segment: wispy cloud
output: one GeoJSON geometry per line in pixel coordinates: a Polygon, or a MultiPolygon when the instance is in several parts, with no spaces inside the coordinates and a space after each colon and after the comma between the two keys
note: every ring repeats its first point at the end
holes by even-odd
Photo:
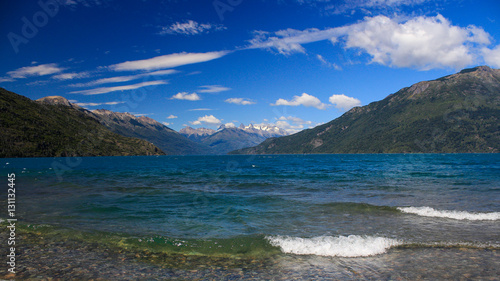
{"type": "MultiPolygon", "coordinates": [[[[387,15],[396,13],[401,14],[404,8],[417,6],[426,2],[440,2],[435,0],[337,0],[333,1],[329,0],[294,0],[300,4],[309,6],[318,9],[321,14],[331,14],[338,15],[340,14],[351,15],[357,12],[364,14],[383,14],[387,15]]],[[[436,5],[428,5],[435,13],[436,5]]],[[[425,6],[419,6],[420,9],[425,9],[425,6]]]]}
{"type": "Polygon", "coordinates": [[[125,71],[148,70],[171,68],[185,65],[198,63],[205,62],[217,59],[226,55],[230,52],[228,51],[216,51],[218,52],[196,53],[188,53],[184,52],[154,57],[149,59],[130,61],[125,62],[109,66],[108,68],[114,71],[125,71]]]}
{"type": "Polygon", "coordinates": [[[210,111],[214,109],[206,108],[197,108],[195,109],[190,109],[187,111],[210,111]]]}
{"type": "Polygon", "coordinates": [[[345,33],[345,28],[333,28],[321,30],[314,28],[303,30],[303,31],[292,29],[281,30],[273,33],[262,31],[254,31],[254,38],[249,41],[250,45],[246,49],[251,49],[262,48],[270,50],[274,50],[283,55],[290,55],[294,53],[306,53],[305,49],[302,45],[304,44],[326,40],[332,40],[332,42],[336,42],[336,38],[345,33]]]}
{"type": "Polygon", "coordinates": [[[169,116],[165,118],[170,119],[175,119],[179,117],[174,115],[169,115],[169,116]]]}
{"type": "Polygon", "coordinates": [[[322,64],[328,67],[331,67],[337,70],[342,70],[342,68],[338,65],[334,63],[332,63],[328,61],[322,56],[318,54],[317,53],[316,57],[322,64]]]}
{"type": "Polygon", "coordinates": [[[92,81],[87,83],[82,83],[72,84],[69,86],[78,87],[89,87],[104,84],[125,82],[134,80],[151,76],[161,76],[173,74],[178,72],[177,70],[169,69],[165,70],[163,70],[151,72],[143,73],[135,75],[121,76],[106,78],[104,78],[92,81]]]}
{"type": "Polygon", "coordinates": [[[203,123],[214,125],[221,124],[222,122],[221,120],[212,115],[206,115],[202,117],[199,117],[197,120],[189,122],[193,125],[200,125],[203,123]]]}
{"type": "Polygon", "coordinates": [[[217,93],[219,92],[231,90],[231,88],[226,87],[219,85],[204,85],[206,86],[201,86],[198,88],[202,88],[197,92],[204,93],[217,93]]]}
{"type": "Polygon", "coordinates": [[[294,96],[291,100],[279,99],[273,104],[270,105],[274,106],[278,106],[282,105],[287,106],[298,106],[300,105],[308,107],[314,107],[318,109],[323,110],[327,108],[328,106],[320,101],[317,97],[310,95],[306,93],[304,93],[300,96],[294,96]]]}
{"type": "Polygon", "coordinates": [[[0,77],[0,83],[3,82],[12,82],[16,80],[10,77],[0,77]]]}
{"type": "Polygon", "coordinates": [[[167,27],[162,27],[159,33],[160,35],[171,34],[195,35],[206,33],[212,30],[219,31],[227,28],[220,24],[212,24],[208,23],[202,24],[192,20],[188,20],[188,21],[183,23],[177,22],[167,27]]]}
{"type": "Polygon", "coordinates": [[[326,5],[322,6],[324,12],[328,14],[351,14],[356,11],[360,11],[364,13],[370,13],[376,11],[380,13],[385,11],[388,12],[392,12],[405,6],[413,6],[421,4],[425,2],[429,2],[434,0],[353,0],[345,0],[343,1],[337,2],[334,4],[329,3],[329,1],[324,1],[326,5]]]}
{"type": "Polygon", "coordinates": [[[103,94],[118,91],[132,90],[144,87],[157,85],[168,84],[168,82],[167,81],[163,81],[159,80],[161,81],[152,81],[139,83],[131,85],[120,86],[110,87],[102,87],[88,90],[76,91],[70,92],[70,94],[75,94],[92,95],[103,94]]]}
{"type": "Polygon", "coordinates": [[[76,72],[73,72],[69,73],[63,73],[55,75],[52,76],[53,79],[60,80],[70,80],[75,79],[86,78],[90,76],[90,73],[86,72],[74,73],[76,72]]]}
{"type": "Polygon", "coordinates": [[[89,102],[85,103],[79,102],[72,102],[72,103],[83,107],[90,106],[95,107],[93,106],[110,105],[115,105],[125,103],[125,101],[112,101],[114,102],[109,102],[95,103],[89,102]]]}
{"type": "Polygon", "coordinates": [[[137,117],[141,117],[142,116],[146,117],[150,115],[154,115],[154,113],[130,113],[133,115],[137,117]]]}
{"type": "Polygon", "coordinates": [[[104,3],[108,2],[107,0],[101,1],[103,0],[57,0],[57,3],[60,5],[66,6],[71,9],[75,9],[79,4],[84,6],[87,7],[99,6],[104,4],[104,3]]]}
{"type": "Polygon", "coordinates": [[[11,77],[12,78],[25,78],[33,76],[40,76],[49,75],[61,72],[65,69],[61,67],[60,67],[55,63],[51,63],[49,64],[45,64],[34,66],[30,66],[22,67],[18,69],[11,71],[7,72],[7,75],[11,77]]]}
{"type": "Polygon", "coordinates": [[[241,105],[251,105],[256,103],[248,99],[240,98],[230,98],[225,100],[226,103],[231,103],[241,105]]]}
{"type": "Polygon", "coordinates": [[[179,92],[171,97],[170,99],[184,100],[195,101],[201,100],[200,96],[196,93],[192,93],[190,94],[186,92],[179,92]]]}

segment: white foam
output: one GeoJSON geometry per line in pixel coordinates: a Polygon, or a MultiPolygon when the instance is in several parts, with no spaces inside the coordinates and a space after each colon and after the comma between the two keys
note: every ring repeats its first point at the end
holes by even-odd
{"type": "Polygon", "coordinates": [[[397,209],[401,211],[401,212],[414,214],[427,217],[432,217],[449,218],[459,220],[500,220],[500,212],[475,213],[464,211],[437,210],[433,208],[423,206],[425,207],[398,207],[397,209]]]}
{"type": "Polygon", "coordinates": [[[283,252],[300,255],[314,255],[327,256],[350,257],[359,257],[370,256],[384,253],[391,247],[402,244],[398,241],[393,239],[378,237],[362,236],[354,235],[342,236],[337,237],[327,236],[323,236],[311,238],[306,238],[283,236],[276,236],[266,237],[273,246],[280,247],[283,252]]]}

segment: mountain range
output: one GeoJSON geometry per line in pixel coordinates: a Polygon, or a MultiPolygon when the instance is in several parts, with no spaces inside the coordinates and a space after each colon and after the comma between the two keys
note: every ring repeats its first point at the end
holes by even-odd
{"type": "Polygon", "coordinates": [[[211,154],[244,154],[321,153],[434,153],[500,152],[500,70],[480,66],[434,80],[420,82],[400,90],[381,100],[362,107],[353,108],[338,118],[325,124],[290,135],[285,131],[273,125],[222,126],[217,130],[202,128],[195,129],[187,127],[177,132],[149,117],[109,111],[104,109],[90,111],[72,103],[63,97],[53,96],[33,101],[25,97],[0,88],[0,157],[106,156],[116,155],[211,154]]]}
{"type": "Polygon", "coordinates": [[[132,155],[194,155],[225,154],[230,151],[256,145],[268,138],[288,134],[284,131],[274,126],[246,126],[242,125],[238,128],[221,126],[218,130],[201,128],[195,129],[187,127],[183,129],[181,134],[153,119],[145,116],[135,116],[129,113],[123,113],[100,109],[90,111],[70,102],[66,98],[58,96],[49,96],[34,101],[3,89],[1,93],[0,115],[2,134],[1,141],[2,147],[0,157],[32,157],[77,156],[132,155]]]}
{"type": "Polygon", "coordinates": [[[500,147],[500,71],[486,66],[481,66],[469,69],[465,69],[458,73],[430,81],[419,82],[409,87],[404,88],[380,101],[374,102],[362,107],[355,107],[338,118],[327,123],[289,136],[268,139],[259,145],[231,152],[233,154],[285,154],[308,153],[454,153],[487,152],[499,153],[500,147]]]}
{"type": "Polygon", "coordinates": [[[164,155],[163,151],[149,142],[141,139],[126,137],[112,132],[102,125],[95,118],[91,117],[85,109],[70,103],[63,97],[48,97],[35,102],[28,98],[0,88],[0,149],[0,157],[25,157],[88,156],[143,155],[164,155]]]}
{"type": "Polygon", "coordinates": [[[137,117],[129,113],[120,113],[102,109],[91,111],[91,115],[110,130],[124,136],[138,138],[146,140],[159,147],[164,153],[171,155],[216,154],[210,147],[192,141],[186,138],[174,130],[151,118],[144,116],[137,117]]]}
{"type": "Polygon", "coordinates": [[[218,154],[225,154],[231,151],[247,147],[251,147],[259,144],[268,138],[284,136],[288,135],[288,132],[276,126],[266,124],[264,125],[255,125],[251,124],[247,126],[242,124],[238,127],[222,125],[216,130],[204,128],[200,128],[194,129],[190,127],[185,127],[178,132],[193,141],[194,141],[207,146],[218,152],[218,154]]]}

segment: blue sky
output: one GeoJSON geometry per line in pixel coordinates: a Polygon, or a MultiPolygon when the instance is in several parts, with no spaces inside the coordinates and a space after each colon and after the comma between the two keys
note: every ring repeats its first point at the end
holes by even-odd
{"type": "Polygon", "coordinates": [[[101,108],[138,115],[146,115],[176,130],[186,126],[216,128],[221,124],[276,124],[292,133],[333,120],[354,106],[367,105],[416,82],[433,79],[456,72],[464,68],[482,65],[500,68],[500,3],[496,0],[477,1],[467,0],[267,0],[148,1],[88,0],[43,0],[39,1],[2,1],[0,32],[3,38],[0,42],[0,87],[34,99],[52,95],[62,96],[90,110],[101,108]]]}

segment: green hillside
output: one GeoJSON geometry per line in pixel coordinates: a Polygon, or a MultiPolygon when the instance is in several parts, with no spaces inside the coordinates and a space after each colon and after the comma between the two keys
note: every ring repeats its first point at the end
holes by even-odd
{"type": "Polygon", "coordinates": [[[404,88],[380,101],[361,107],[354,108],[335,120],[314,128],[302,131],[291,136],[269,139],[257,146],[232,152],[234,154],[284,154],[307,153],[455,153],[482,152],[500,152],[500,71],[484,66],[464,70],[459,73],[434,80],[417,83],[408,88],[404,88]]]}
{"type": "Polygon", "coordinates": [[[0,157],[47,157],[70,156],[107,156],[130,155],[164,155],[162,151],[151,143],[140,139],[124,137],[110,131],[93,118],[76,108],[63,105],[54,105],[35,102],[25,97],[0,88],[0,128],[1,132],[0,139],[0,157]]]}

